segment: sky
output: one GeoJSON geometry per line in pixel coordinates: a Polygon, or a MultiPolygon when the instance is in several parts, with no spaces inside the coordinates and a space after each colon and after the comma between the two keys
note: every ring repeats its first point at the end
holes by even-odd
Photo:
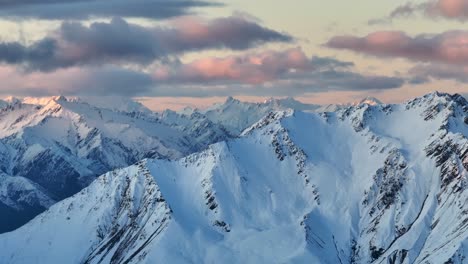
{"type": "Polygon", "coordinates": [[[342,1],[294,0],[284,1],[252,0],[68,0],[0,0],[0,96],[49,96],[57,94],[75,96],[122,96],[136,98],[153,110],[180,109],[186,106],[205,107],[231,96],[247,101],[261,101],[271,97],[294,97],[302,102],[323,104],[355,101],[367,96],[374,96],[387,103],[400,102],[433,91],[468,94],[468,0],[377,1],[373,0],[342,1]]]}

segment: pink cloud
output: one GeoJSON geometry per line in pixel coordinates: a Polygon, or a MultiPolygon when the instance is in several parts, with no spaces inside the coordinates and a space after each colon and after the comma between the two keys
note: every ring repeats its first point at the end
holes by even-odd
{"type": "Polygon", "coordinates": [[[370,55],[386,57],[395,57],[406,58],[411,60],[427,62],[437,62],[449,64],[464,65],[468,65],[468,31],[453,31],[432,35],[420,35],[413,37],[399,31],[379,31],[370,34],[364,37],[348,36],[336,36],[330,39],[325,45],[331,48],[349,50],[370,55]]]}
{"type": "Polygon", "coordinates": [[[268,51],[236,56],[230,56],[222,58],[211,57],[199,59],[187,64],[182,65],[172,69],[159,69],[155,74],[155,78],[161,80],[175,80],[185,82],[198,82],[218,80],[228,80],[237,81],[250,84],[257,84],[275,80],[281,75],[290,71],[306,71],[312,69],[312,65],[309,59],[300,48],[295,48],[282,51],[268,51]]]}
{"type": "Polygon", "coordinates": [[[426,11],[429,15],[433,15],[440,16],[453,19],[457,19],[464,20],[468,19],[468,0],[438,0],[436,3],[428,6],[426,11]]]}

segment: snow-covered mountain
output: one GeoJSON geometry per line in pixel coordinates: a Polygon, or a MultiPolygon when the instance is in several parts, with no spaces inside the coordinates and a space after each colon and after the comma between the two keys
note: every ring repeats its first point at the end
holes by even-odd
{"type": "Polygon", "coordinates": [[[286,110],[291,109],[303,111],[319,111],[321,106],[302,103],[292,98],[278,99],[269,99],[262,103],[256,103],[242,102],[229,96],[224,104],[217,104],[205,110],[199,112],[206,116],[209,119],[214,122],[223,126],[227,130],[235,134],[239,134],[244,130],[272,111],[286,110]]]}
{"type": "Polygon", "coordinates": [[[468,101],[459,95],[433,93],[398,105],[372,105],[367,103],[340,109],[336,112],[316,113],[289,110],[270,113],[247,129],[237,138],[217,143],[205,150],[177,160],[147,159],[129,167],[106,173],[76,195],[56,204],[24,226],[12,232],[0,235],[0,259],[7,263],[83,263],[390,263],[467,263],[468,241],[468,101]]]}
{"type": "Polygon", "coordinates": [[[77,192],[87,185],[99,175],[113,169],[125,167],[145,158],[155,158],[176,159],[204,149],[210,144],[223,140],[230,136],[224,129],[203,119],[192,116],[181,116],[176,120],[171,120],[152,112],[140,104],[130,100],[126,102],[112,98],[118,108],[114,107],[108,102],[98,102],[89,98],[75,98],[54,97],[50,98],[27,98],[21,99],[9,98],[0,105],[0,172],[11,177],[4,177],[12,181],[18,180],[18,184],[9,184],[5,181],[0,181],[0,188],[3,194],[0,198],[0,215],[17,213],[19,217],[9,217],[6,224],[0,223],[0,232],[4,232],[20,225],[51,205],[50,201],[58,201],[77,192]],[[47,203],[40,202],[31,197],[30,192],[36,193],[35,197],[47,197],[47,203]],[[25,195],[29,196],[27,201],[23,201],[25,195]],[[5,187],[16,185],[15,189],[5,187]]]}
{"type": "MultiPolygon", "coordinates": [[[[150,110],[140,103],[127,97],[117,96],[82,96],[80,97],[65,97],[66,101],[71,102],[88,104],[95,107],[100,108],[122,112],[132,113],[133,112],[145,113],[147,114],[152,112],[150,110]]],[[[17,101],[25,104],[40,105],[47,105],[50,101],[50,99],[57,98],[61,96],[55,97],[26,97],[21,99],[10,97],[5,100],[8,102],[17,101]]]]}
{"type": "Polygon", "coordinates": [[[383,102],[376,98],[374,97],[368,96],[358,101],[356,101],[344,104],[331,104],[322,106],[316,111],[319,112],[334,112],[343,109],[353,106],[357,106],[365,104],[371,105],[373,106],[383,104],[383,102]]]}
{"type": "MultiPolygon", "coordinates": [[[[260,104],[246,103],[230,98],[224,103],[203,111],[197,110],[183,112],[165,111],[161,113],[154,113],[140,103],[121,97],[69,97],[58,96],[43,98],[27,97],[22,99],[10,97],[0,101],[0,172],[8,176],[9,181],[19,181],[15,189],[3,188],[4,194],[0,198],[0,215],[11,215],[0,223],[0,233],[14,229],[44,210],[50,205],[72,195],[88,185],[95,177],[112,169],[125,167],[145,158],[176,159],[207,148],[210,144],[238,136],[244,129],[250,126],[271,111],[291,108],[303,110],[314,106],[306,105],[292,99],[273,99],[260,104]],[[45,197],[47,197],[47,203],[42,202],[30,197],[45,197]],[[22,190],[24,180],[33,184],[22,190]]],[[[0,181],[0,188],[7,183],[0,181]]]]}

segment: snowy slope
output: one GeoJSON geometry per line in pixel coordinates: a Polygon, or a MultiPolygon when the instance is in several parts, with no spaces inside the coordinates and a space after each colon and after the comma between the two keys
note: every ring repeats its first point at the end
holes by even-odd
{"type": "MultiPolygon", "coordinates": [[[[22,99],[8,98],[0,109],[0,171],[8,175],[25,178],[42,188],[42,192],[50,200],[57,201],[70,196],[89,184],[96,176],[113,169],[127,166],[145,158],[158,158],[175,159],[206,148],[210,144],[226,139],[230,135],[215,125],[209,126],[195,118],[183,117],[174,122],[167,120],[145,108],[136,102],[119,100],[113,102],[121,108],[112,108],[110,102],[88,102],[91,98],[67,98],[58,96],[49,98],[26,98],[22,99]],[[184,122],[191,123],[190,130],[183,126],[184,122]]],[[[0,233],[23,224],[25,220],[20,221],[14,217],[9,217],[8,229],[0,222],[0,233]]],[[[29,209],[25,207],[15,207],[5,204],[7,211],[16,212],[21,215],[29,209]]],[[[44,205],[40,211],[35,205],[34,213],[26,212],[31,217],[48,207],[44,205]]],[[[22,200],[13,192],[4,196],[10,196],[9,200],[22,200]]],[[[27,193],[29,189],[25,189],[22,193],[27,193]]]]}
{"type": "Polygon", "coordinates": [[[333,112],[354,106],[355,107],[363,104],[367,104],[373,106],[380,105],[384,103],[375,97],[368,96],[358,101],[350,102],[352,103],[338,104],[331,104],[322,106],[315,111],[318,112],[333,112]]]}
{"type": "Polygon", "coordinates": [[[51,199],[44,189],[42,187],[27,179],[19,176],[15,177],[10,176],[0,172],[0,225],[3,230],[12,230],[18,226],[18,223],[24,223],[54,204],[56,201],[51,199]]]}
{"type": "Polygon", "coordinates": [[[0,259],[8,263],[94,263],[466,263],[468,240],[468,192],[467,188],[468,164],[468,102],[459,95],[433,93],[399,105],[378,105],[362,104],[345,108],[333,113],[308,113],[290,110],[271,113],[243,132],[239,138],[211,145],[207,150],[176,160],[145,160],[127,168],[107,173],[76,195],[54,205],[47,211],[16,231],[0,235],[0,259]]]}
{"type": "MultiPolygon", "coordinates": [[[[175,159],[204,149],[210,144],[238,136],[241,132],[272,110],[285,109],[289,107],[304,109],[316,106],[306,105],[291,99],[273,99],[261,104],[243,103],[231,98],[224,104],[215,106],[209,111],[192,111],[180,113],[167,110],[162,113],[154,113],[139,103],[125,97],[70,97],[56,96],[39,98],[29,97],[21,99],[10,97],[0,102],[0,171],[9,175],[26,178],[43,188],[50,200],[58,201],[71,195],[85,187],[98,175],[113,169],[127,166],[144,158],[160,158],[175,159]]],[[[0,210],[33,216],[42,211],[45,207],[35,207],[34,213],[26,212],[29,208],[4,206],[0,210]]],[[[9,217],[8,229],[0,222],[0,233],[11,230],[11,226],[17,227],[26,222],[15,217],[9,217]]]]}
{"type": "Polygon", "coordinates": [[[305,111],[312,111],[321,109],[319,105],[304,104],[292,98],[278,99],[274,99],[272,98],[262,103],[256,103],[242,102],[229,96],[224,104],[217,104],[207,109],[200,112],[213,122],[219,124],[231,133],[236,135],[241,133],[245,129],[249,127],[267,114],[272,111],[288,110],[289,109],[305,111]]]}

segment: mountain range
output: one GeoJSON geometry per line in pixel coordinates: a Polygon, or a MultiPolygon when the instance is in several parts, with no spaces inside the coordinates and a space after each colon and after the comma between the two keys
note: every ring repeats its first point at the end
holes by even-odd
{"type": "Polygon", "coordinates": [[[1,177],[6,180],[0,181],[0,215],[7,216],[0,220],[0,233],[17,228],[56,202],[75,194],[90,183],[98,176],[113,169],[125,167],[145,158],[176,159],[206,149],[210,144],[236,137],[244,130],[272,110],[281,110],[296,106],[308,106],[291,99],[286,100],[289,105],[283,105],[283,101],[273,99],[264,103],[244,103],[229,97],[224,104],[216,105],[207,110],[187,110],[183,112],[165,111],[161,113],[153,112],[138,102],[120,97],[69,97],[57,96],[48,98],[37,98],[29,97],[21,99],[11,97],[0,101],[0,167],[1,177]]]}
{"type": "Polygon", "coordinates": [[[232,98],[207,110],[154,113],[135,106],[115,109],[104,104],[97,106],[83,100],[59,97],[40,103],[11,100],[5,103],[0,118],[2,130],[2,168],[0,196],[4,209],[36,215],[39,211],[26,207],[48,209],[18,229],[0,235],[0,259],[7,263],[360,263],[467,263],[468,247],[468,101],[462,96],[435,92],[400,104],[382,104],[370,98],[356,104],[334,106],[330,112],[331,106],[304,105],[291,100],[270,100],[263,103],[243,103],[232,98]]]}

